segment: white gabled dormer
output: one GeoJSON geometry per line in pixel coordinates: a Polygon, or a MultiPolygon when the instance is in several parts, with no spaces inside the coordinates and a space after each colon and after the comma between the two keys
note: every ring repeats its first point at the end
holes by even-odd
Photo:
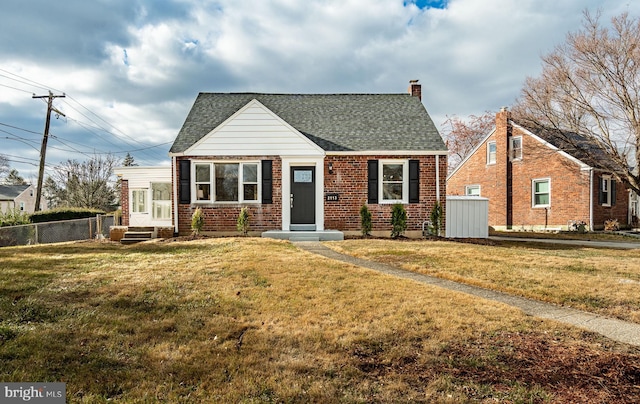
{"type": "Polygon", "coordinates": [[[268,155],[291,156],[323,156],[326,152],[257,100],[253,99],[213,130],[185,151],[183,155],[196,156],[259,156],[268,155]]]}

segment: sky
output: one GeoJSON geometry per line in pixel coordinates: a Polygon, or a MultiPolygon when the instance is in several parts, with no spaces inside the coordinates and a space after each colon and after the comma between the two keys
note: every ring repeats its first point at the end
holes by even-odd
{"type": "Polygon", "coordinates": [[[640,17],[640,2],[625,0],[92,0],[66,0],[62,3],[40,0],[3,0],[0,23],[0,152],[23,177],[35,184],[47,107],[45,95],[66,95],[53,99],[53,107],[64,115],[53,113],[46,155],[47,171],[69,159],[83,161],[110,153],[121,160],[129,152],[137,164],[146,166],[170,164],[168,151],[199,92],[332,93],[406,93],[410,80],[418,79],[422,85],[422,101],[440,131],[448,117],[464,118],[514,104],[527,77],[536,77],[541,71],[540,58],[564,42],[567,34],[580,28],[584,10],[601,11],[603,24],[622,12],[640,17]]]}

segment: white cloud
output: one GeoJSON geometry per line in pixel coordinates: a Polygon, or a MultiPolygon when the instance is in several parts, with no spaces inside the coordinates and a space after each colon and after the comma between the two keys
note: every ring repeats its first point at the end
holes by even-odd
{"type": "MultiPolygon", "coordinates": [[[[639,17],[640,4],[626,1],[582,0],[449,0],[445,9],[424,7],[432,2],[408,2],[401,0],[274,0],[239,1],[234,0],[114,1],[110,7],[90,8],[82,0],[72,0],[56,5],[9,0],[8,11],[0,16],[0,68],[68,93],[84,107],[73,104],[72,99],[58,105],[72,118],[84,122],[88,119],[69,107],[87,108],[133,139],[151,145],[174,139],[198,91],[329,92],[405,92],[409,79],[421,79],[424,103],[438,126],[450,115],[466,116],[512,104],[527,75],[536,75],[540,68],[540,56],[564,40],[566,34],[579,28],[582,10],[602,8],[604,20],[623,11],[639,17]],[[41,27],[42,32],[34,33],[31,27],[41,27]],[[56,24],[51,25],[51,15],[56,15],[56,24]],[[12,45],[21,37],[20,47],[12,45]]],[[[0,75],[1,106],[0,121],[41,132],[44,118],[43,106],[31,99],[29,92],[47,91],[0,75]],[[5,86],[19,87],[23,92],[5,86]]],[[[140,146],[128,138],[102,139],[73,124],[56,126],[57,133],[103,151],[123,152],[140,146]]],[[[140,159],[159,160],[166,156],[167,146],[160,152],[139,153],[140,159]]],[[[50,159],[61,157],[53,151],[50,159]]]]}

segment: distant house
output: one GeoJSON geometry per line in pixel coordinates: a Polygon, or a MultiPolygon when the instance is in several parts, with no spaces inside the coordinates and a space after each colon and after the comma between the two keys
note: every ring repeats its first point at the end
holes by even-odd
{"type": "Polygon", "coordinates": [[[398,202],[405,206],[409,216],[408,231],[420,231],[437,199],[444,203],[446,186],[447,148],[422,103],[420,85],[412,81],[409,94],[288,94],[236,93],[200,93],[169,152],[172,159],[174,225],[177,233],[189,233],[192,214],[197,207],[202,208],[205,218],[205,232],[236,232],[236,221],[241,208],[247,207],[250,214],[250,231],[284,233],[307,232],[321,239],[327,230],[358,232],[360,228],[359,208],[366,203],[373,215],[374,230],[389,233],[391,205],[398,202]]]}
{"type": "Polygon", "coordinates": [[[171,181],[171,167],[167,166],[147,167],[131,166],[129,167],[119,167],[114,170],[116,175],[121,179],[121,198],[122,222],[123,226],[144,227],[172,227],[171,181]]]}
{"type": "Polygon", "coordinates": [[[504,109],[496,114],[496,126],[453,171],[448,178],[447,190],[450,195],[479,195],[489,199],[489,225],[497,229],[566,229],[576,222],[584,222],[589,229],[603,229],[605,220],[616,219],[623,226],[630,223],[629,204],[630,196],[623,183],[616,180],[611,169],[607,169],[607,160],[603,157],[601,165],[597,167],[584,162],[585,153],[596,153],[582,137],[574,134],[576,141],[572,147],[568,147],[552,131],[526,128],[513,121],[508,110],[504,109]],[[584,147],[574,147],[580,143],[584,147]]]}
{"type": "MultiPolygon", "coordinates": [[[[36,188],[32,185],[0,185],[0,212],[6,213],[9,210],[15,209],[30,214],[35,212],[35,198],[36,188]]],[[[47,207],[46,201],[41,201],[41,210],[45,210],[47,207]]]]}

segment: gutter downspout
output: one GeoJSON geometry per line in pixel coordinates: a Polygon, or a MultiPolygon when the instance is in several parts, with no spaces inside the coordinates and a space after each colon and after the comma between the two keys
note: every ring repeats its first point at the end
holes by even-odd
{"type": "Polygon", "coordinates": [[[176,178],[177,168],[177,159],[175,155],[170,158],[172,158],[172,173],[173,195],[173,199],[172,199],[174,207],[173,211],[174,211],[173,219],[174,223],[174,233],[178,234],[178,198],[177,191],[178,187],[176,178]]]}
{"type": "Polygon", "coordinates": [[[594,174],[593,167],[589,169],[590,176],[589,187],[590,185],[589,192],[589,227],[590,231],[593,231],[594,227],[593,208],[594,210],[593,203],[593,182],[594,174]]]}
{"type": "Polygon", "coordinates": [[[435,167],[436,185],[436,199],[439,203],[440,201],[440,191],[439,186],[440,188],[439,171],[439,159],[440,155],[436,155],[435,167]]]}

